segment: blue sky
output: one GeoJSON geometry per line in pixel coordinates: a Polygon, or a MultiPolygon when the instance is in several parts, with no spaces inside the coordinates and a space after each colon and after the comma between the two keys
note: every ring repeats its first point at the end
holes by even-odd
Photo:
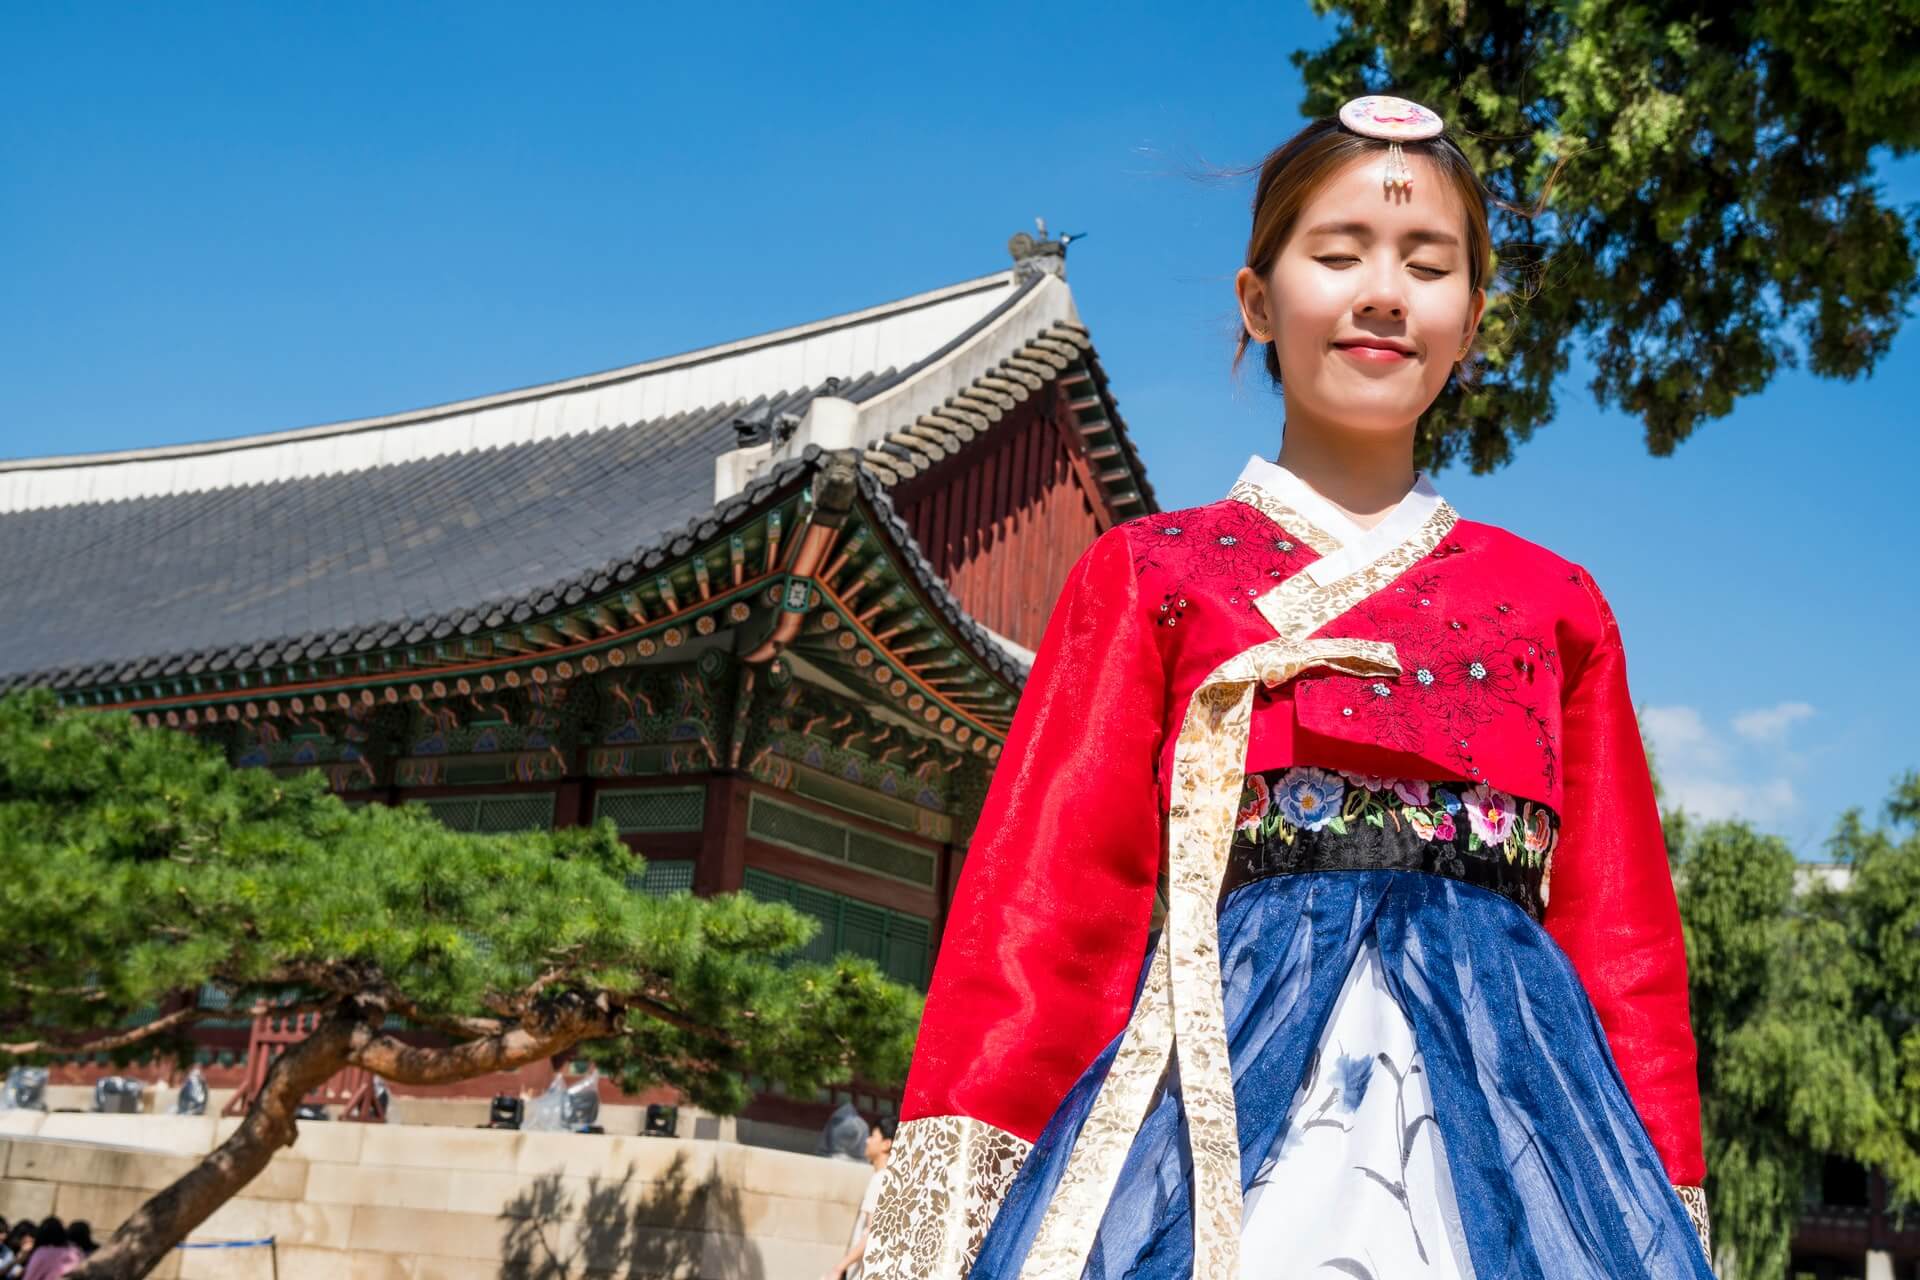
{"type": "MultiPolygon", "coordinates": [[[[1090,233],[1071,250],[1070,282],[1166,506],[1218,497],[1248,453],[1278,448],[1280,407],[1255,376],[1230,376],[1231,278],[1245,237],[1247,184],[1202,175],[1254,161],[1298,126],[1299,84],[1286,56],[1325,31],[1302,5],[787,6],[463,5],[12,6],[0,11],[0,457],[189,441],[385,412],[591,371],[831,314],[999,268],[1007,236],[1044,214],[1053,229],[1090,233]]],[[[1920,763],[1913,483],[1919,472],[1920,335],[1910,326],[1876,378],[1848,385],[1790,374],[1663,460],[1645,456],[1636,422],[1598,410],[1577,380],[1562,388],[1559,419],[1494,477],[1442,474],[1437,482],[1467,516],[1501,523],[1587,565],[1611,595],[1627,638],[1635,690],[1671,789],[1696,812],[1748,815],[1813,856],[1837,812],[1853,804],[1877,811],[1893,776],[1920,763]]],[[[1896,199],[1920,201],[1920,162],[1884,171],[1896,199]]]]}

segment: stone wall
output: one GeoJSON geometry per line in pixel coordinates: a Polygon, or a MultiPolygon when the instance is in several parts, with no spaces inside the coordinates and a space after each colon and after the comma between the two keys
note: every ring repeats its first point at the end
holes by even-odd
{"type": "MultiPolygon", "coordinates": [[[[818,1280],[843,1251],[870,1170],[861,1164],[714,1141],[308,1122],[297,1143],[189,1238],[203,1242],[274,1236],[277,1259],[265,1249],[177,1250],[155,1275],[163,1280],[271,1280],[313,1280],[557,1280],[561,1277],[709,1280],[818,1280]]],[[[234,1121],[209,1118],[0,1112],[0,1216],[87,1219],[102,1239],[154,1190],[165,1186],[231,1130],[234,1121]]]]}

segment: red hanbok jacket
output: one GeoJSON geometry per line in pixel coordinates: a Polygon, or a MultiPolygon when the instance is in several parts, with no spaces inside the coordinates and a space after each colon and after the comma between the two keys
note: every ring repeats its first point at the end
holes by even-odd
{"type": "Polygon", "coordinates": [[[1172,851],[1231,838],[1182,788],[1180,760],[1202,758],[1194,735],[1205,732],[1238,777],[1297,763],[1382,777],[1482,783],[1556,811],[1561,833],[1546,872],[1544,925],[1572,962],[1598,1015],[1634,1103],[1676,1187],[1696,1188],[1705,1175],[1682,931],[1615,616],[1585,570],[1496,527],[1459,519],[1424,481],[1379,526],[1361,531],[1285,469],[1254,459],[1226,500],[1135,520],[1104,533],[1075,566],[1048,625],[968,853],[939,953],[901,1115],[903,1123],[868,1249],[871,1277],[963,1274],[1015,1169],[1070,1087],[1130,1019],[1159,883],[1172,851]]]}

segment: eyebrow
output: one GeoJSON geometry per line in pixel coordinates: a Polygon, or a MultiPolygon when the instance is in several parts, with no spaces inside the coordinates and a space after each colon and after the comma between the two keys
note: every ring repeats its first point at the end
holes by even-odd
{"type": "MultiPolygon", "coordinates": [[[[1373,238],[1373,228],[1369,223],[1348,221],[1323,223],[1308,229],[1306,235],[1349,235],[1364,239],[1373,238]]],[[[1423,229],[1408,231],[1402,238],[1406,241],[1419,244],[1457,245],[1459,241],[1457,237],[1447,232],[1423,229]]]]}

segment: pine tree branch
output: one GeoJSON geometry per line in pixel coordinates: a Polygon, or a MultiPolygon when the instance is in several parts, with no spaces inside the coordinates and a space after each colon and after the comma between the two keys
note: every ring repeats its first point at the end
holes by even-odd
{"type": "Polygon", "coordinates": [[[583,1040],[605,1037],[615,1032],[615,1014],[610,1008],[578,1004],[555,1011],[531,1025],[518,1026],[449,1046],[413,1046],[363,1023],[356,1026],[348,1047],[348,1061],[396,1083],[427,1085],[453,1082],[496,1071],[511,1071],[532,1062],[567,1051],[583,1040]]]}
{"type": "Polygon", "coordinates": [[[39,1031],[37,1039],[0,1044],[0,1055],[24,1056],[39,1054],[80,1054],[111,1051],[144,1041],[196,1022],[210,1015],[212,1011],[190,1005],[135,1028],[111,1033],[88,1040],[76,1041],[63,1037],[59,1032],[39,1031]]]}
{"type": "Polygon", "coordinates": [[[621,1001],[628,1011],[639,1012],[693,1035],[729,1049],[739,1049],[739,1041],[686,1015],[652,995],[637,993],[626,993],[621,996],[621,1001]]]}
{"type": "Polygon", "coordinates": [[[362,997],[361,1004],[379,1007],[384,1006],[387,1011],[427,1028],[438,1031],[458,1039],[475,1039],[499,1035],[508,1029],[508,1021],[498,1018],[484,1018],[435,1013],[427,1010],[403,993],[383,984],[377,993],[362,997]]]}

